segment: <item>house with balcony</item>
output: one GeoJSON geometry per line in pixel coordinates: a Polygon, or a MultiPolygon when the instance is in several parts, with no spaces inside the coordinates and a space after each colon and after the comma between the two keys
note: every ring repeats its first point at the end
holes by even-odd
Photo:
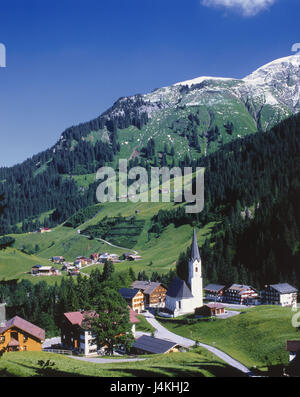
{"type": "Polygon", "coordinates": [[[145,298],[143,293],[142,290],[135,288],[122,288],[117,292],[125,299],[127,303],[132,309],[134,311],[139,314],[145,307],[145,298]]]}
{"type": "MultiPolygon", "coordinates": [[[[67,350],[71,350],[87,356],[97,355],[99,348],[97,344],[96,336],[89,323],[90,319],[99,315],[94,311],[80,311],[74,312],[64,313],[61,325],[61,343],[63,348],[67,350]]],[[[140,320],[136,317],[136,313],[131,309],[129,307],[130,313],[130,321],[132,325],[132,329],[131,330],[134,337],[135,335],[135,326],[140,320]]]]}
{"type": "Polygon", "coordinates": [[[130,286],[133,288],[141,290],[143,293],[145,298],[144,301],[145,307],[156,307],[160,308],[165,306],[165,302],[167,290],[162,284],[158,282],[142,281],[136,281],[130,286]]]}
{"type": "Polygon", "coordinates": [[[25,320],[18,316],[16,316],[9,320],[6,320],[5,304],[0,304],[0,351],[10,352],[19,351],[42,351],[42,344],[45,339],[45,331],[39,327],[25,320]]]}
{"type": "Polygon", "coordinates": [[[285,307],[286,306],[292,306],[297,304],[297,300],[298,290],[294,287],[287,283],[280,283],[278,284],[266,285],[264,289],[261,292],[261,298],[263,304],[278,305],[285,307]]]}
{"type": "Polygon", "coordinates": [[[204,289],[205,294],[205,298],[208,300],[221,301],[223,297],[225,290],[225,285],[213,284],[208,284],[204,289]]]}
{"type": "Polygon", "coordinates": [[[259,296],[259,294],[257,290],[250,286],[237,284],[234,284],[226,290],[224,296],[223,301],[229,303],[235,304],[252,305],[256,305],[260,303],[259,296]]]}

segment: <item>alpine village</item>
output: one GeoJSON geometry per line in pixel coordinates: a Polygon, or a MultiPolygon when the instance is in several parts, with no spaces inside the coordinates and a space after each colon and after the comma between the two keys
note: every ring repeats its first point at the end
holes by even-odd
{"type": "Polygon", "coordinates": [[[157,89],[148,94],[121,98],[111,108],[94,120],[65,129],[54,146],[15,166],[0,168],[1,215],[0,266],[0,376],[84,376],[111,377],[134,376],[292,377],[300,375],[300,331],[298,296],[300,285],[300,90],[300,54],[271,61],[243,79],[200,78],[157,89]],[[162,196],[175,194],[175,176],[166,187],[160,181],[158,202],[135,201],[97,202],[95,193],[99,184],[95,177],[98,168],[108,164],[117,171],[119,159],[127,159],[129,169],[136,166],[144,167],[150,173],[151,166],[205,168],[204,209],[192,215],[186,211],[187,202],[164,201],[162,196]]]}

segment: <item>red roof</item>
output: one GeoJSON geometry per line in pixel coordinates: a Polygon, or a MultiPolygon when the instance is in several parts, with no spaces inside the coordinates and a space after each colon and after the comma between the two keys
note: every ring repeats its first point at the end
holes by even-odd
{"type": "Polygon", "coordinates": [[[75,325],[82,326],[82,322],[87,318],[85,317],[92,317],[96,316],[96,312],[94,311],[85,311],[81,312],[77,311],[79,312],[74,312],[64,313],[64,315],[69,321],[72,325],[75,325]]]}
{"type": "Polygon", "coordinates": [[[204,305],[212,309],[221,309],[226,307],[222,304],[220,303],[216,303],[212,302],[211,303],[204,305]]]}
{"type": "MultiPolygon", "coordinates": [[[[81,312],[77,311],[79,312],[74,312],[64,313],[64,315],[72,325],[77,325],[81,327],[83,322],[86,318],[87,317],[96,317],[97,315],[95,311],[87,311],[81,312]]],[[[130,322],[133,323],[137,323],[141,321],[137,318],[137,317],[136,313],[130,308],[130,322]]]]}
{"type": "Polygon", "coordinates": [[[7,321],[4,327],[0,328],[0,333],[2,333],[9,329],[13,327],[15,327],[26,332],[27,333],[35,337],[40,340],[45,340],[45,332],[44,330],[29,322],[17,316],[16,316],[11,319],[11,320],[7,321]]]}

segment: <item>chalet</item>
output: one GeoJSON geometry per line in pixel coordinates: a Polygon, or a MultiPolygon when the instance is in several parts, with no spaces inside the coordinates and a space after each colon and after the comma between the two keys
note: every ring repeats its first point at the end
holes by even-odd
{"type": "Polygon", "coordinates": [[[33,266],[31,272],[32,275],[41,276],[48,276],[59,275],[61,274],[59,270],[51,266],[47,266],[35,265],[37,266],[33,266]]]}
{"type": "Polygon", "coordinates": [[[110,254],[109,256],[109,260],[114,263],[119,262],[119,255],[115,254],[110,254]]]}
{"type": "Polygon", "coordinates": [[[69,268],[68,271],[68,275],[71,276],[78,276],[80,274],[80,270],[79,269],[74,267],[75,268],[69,268]]]}
{"type": "Polygon", "coordinates": [[[77,257],[74,263],[76,265],[80,265],[82,267],[86,266],[88,263],[88,262],[87,258],[86,258],[82,256],[78,256],[80,257],[77,257]]]}
{"type": "Polygon", "coordinates": [[[212,284],[208,284],[204,289],[204,290],[206,294],[206,299],[210,300],[214,300],[218,301],[222,300],[223,295],[225,291],[225,287],[224,285],[212,284]]]}
{"type": "Polygon", "coordinates": [[[128,256],[127,259],[127,260],[132,261],[141,260],[142,258],[142,256],[138,255],[134,255],[132,254],[128,256]]]}
{"type": "Polygon", "coordinates": [[[108,258],[110,258],[108,253],[101,253],[99,257],[99,261],[100,263],[104,263],[110,259],[108,258]]]}
{"type": "Polygon", "coordinates": [[[134,342],[132,348],[132,353],[137,354],[165,354],[173,352],[178,352],[181,347],[175,342],[165,340],[152,337],[151,336],[143,335],[134,342]]]}
{"type": "Polygon", "coordinates": [[[74,268],[74,264],[72,263],[67,263],[69,262],[65,263],[64,263],[62,267],[62,270],[69,270],[70,268],[74,268]]]}
{"type": "Polygon", "coordinates": [[[139,313],[143,310],[144,310],[145,305],[144,307],[145,298],[143,293],[140,289],[132,288],[122,288],[117,292],[119,292],[121,296],[125,299],[128,304],[135,312],[139,313]]]}
{"type": "Polygon", "coordinates": [[[44,227],[45,228],[40,228],[39,231],[41,233],[48,233],[52,232],[52,229],[44,227]]]}
{"type": "Polygon", "coordinates": [[[167,289],[160,283],[156,282],[144,281],[136,281],[130,286],[133,288],[141,290],[143,293],[145,298],[144,303],[146,307],[164,307],[164,303],[166,298],[167,289]]]}
{"type": "MultiPolygon", "coordinates": [[[[75,312],[64,313],[61,325],[61,338],[62,346],[66,349],[78,352],[87,356],[93,355],[97,355],[99,348],[96,341],[96,337],[87,320],[89,318],[97,317],[96,311],[79,311],[75,312]]],[[[130,321],[132,325],[132,332],[135,337],[135,326],[140,320],[136,317],[136,313],[130,308],[130,321]]]]}
{"type": "Polygon", "coordinates": [[[65,261],[64,257],[60,256],[54,256],[56,257],[52,257],[51,260],[53,263],[57,264],[61,264],[65,262],[65,261]]]}
{"type": "Polygon", "coordinates": [[[45,339],[45,331],[33,324],[17,316],[16,316],[6,322],[5,318],[5,304],[0,304],[0,351],[10,352],[17,351],[42,351],[42,344],[45,339]]]}
{"type": "Polygon", "coordinates": [[[220,315],[225,314],[225,307],[223,304],[219,303],[212,302],[201,307],[195,309],[195,316],[205,316],[212,317],[220,315]]]}
{"type": "Polygon", "coordinates": [[[297,302],[297,298],[298,290],[294,287],[287,283],[278,283],[280,284],[267,285],[261,292],[262,303],[267,304],[285,306],[294,306],[297,302]]]}
{"type": "Polygon", "coordinates": [[[94,262],[98,262],[99,258],[99,253],[94,253],[93,254],[92,253],[90,257],[94,262]]]}
{"type": "Polygon", "coordinates": [[[245,285],[233,284],[232,286],[225,291],[224,297],[223,301],[230,303],[237,304],[257,304],[258,302],[259,296],[258,291],[256,291],[253,287],[245,285]]]}

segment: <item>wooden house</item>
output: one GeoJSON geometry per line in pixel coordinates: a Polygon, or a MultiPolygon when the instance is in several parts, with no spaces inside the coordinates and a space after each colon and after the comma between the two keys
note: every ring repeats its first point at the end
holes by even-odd
{"type": "Polygon", "coordinates": [[[162,284],[157,282],[143,281],[136,281],[130,286],[133,288],[141,290],[143,292],[145,299],[144,301],[145,307],[164,307],[166,296],[167,290],[162,284]]]}
{"type": "Polygon", "coordinates": [[[42,351],[42,344],[45,339],[45,331],[33,324],[17,316],[16,316],[11,319],[7,321],[2,321],[0,324],[0,351],[10,352],[17,351],[42,351]]]}
{"type": "Polygon", "coordinates": [[[217,301],[221,300],[225,291],[225,285],[213,284],[208,284],[204,289],[206,295],[206,299],[209,300],[215,300],[217,301]]]}
{"type": "Polygon", "coordinates": [[[219,303],[212,302],[201,307],[195,309],[195,316],[203,316],[212,317],[220,315],[225,314],[225,307],[223,304],[219,303]]]}
{"type": "Polygon", "coordinates": [[[136,313],[140,313],[143,309],[144,310],[145,306],[144,301],[145,303],[145,298],[143,293],[140,289],[132,288],[122,288],[117,292],[119,292],[121,296],[125,299],[128,304],[136,313]]]}

